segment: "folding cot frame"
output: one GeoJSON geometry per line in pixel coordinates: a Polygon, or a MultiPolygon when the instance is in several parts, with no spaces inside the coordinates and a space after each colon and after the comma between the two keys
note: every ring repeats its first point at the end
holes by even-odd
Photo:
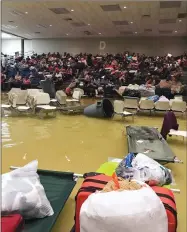
{"type": "Polygon", "coordinates": [[[169,133],[169,135],[173,136],[171,135],[177,136],[181,136],[183,139],[183,143],[187,137],[187,131],[175,130],[171,129],[169,133]]]}
{"type": "MultiPolygon", "coordinates": [[[[54,215],[40,219],[26,220],[25,225],[24,231],[27,232],[43,232],[43,231],[47,232],[51,232],[55,223],[65,204],[75,186],[77,182],[78,178],[84,178],[82,174],[78,174],[65,172],[46,170],[42,170],[38,169],[37,172],[40,177],[41,182],[44,187],[47,197],[49,200],[52,206],[54,211],[54,215]],[[64,175],[68,177],[66,177],[68,182],[65,184],[63,179],[62,177],[64,175]],[[62,188],[65,187],[64,189],[62,188]]],[[[180,189],[170,189],[175,193],[180,193],[180,189]]],[[[14,170],[20,167],[11,166],[10,169],[14,170]]],[[[75,227],[71,228],[71,232],[75,232],[75,227]]]]}
{"type": "MultiPolygon", "coordinates": [[[[77,174],[68,172],[64,172],[47,170],[42,170],[38,169],[37,172],[40,177],[41,182],[44,187],[46,195],[51,204],[52,207],[54,211],[54,215],[40,219],[36,219],[28,220],[25,221],[24,231],[27,232],[44,232],[42,231],[48,232],[52,231],[54,225],[58,217],[70,195],[75,186],[77,182],[78,178],[83,178],[83,174],[77,174]]],[[[14,170],[20,167],[11,166],[9,169],[14,170]]]]}
{"type": "MultiPolygon", "coordinates": [[[[173,159],[159,159],[151,157],[152,158],[156,160],[157,162],[166,163],[166,164],[169,163],[182,163],[184,162],[177,157],[178,156],[173,156],[173,159]]],[[[134,151],[130,146],[131,138],[128,134],[127,130],[129,126],[128,124],[126,127],[127,145],[128,143],[128,152],[132,152],[136,154],[135,155],[139,153],[142,153],[142,151],[141,151],[137,152],[139,151],[134,152],[134,151]]],[[[166,146],[168,146],[167,148],[170,150],[170,148],[164,138],[163,138],[159,132],[158,132],[160,137],[159,141],[164,144],[161,145],[166,146]]],[[[158,130],[158,128],[154,127],[148,127],[151,128],[158,130]]],[[[146,153],[144,154],[149,156],[148,153],[146,153]]],[[[143,142],[143,139],[142,140],[143,142]]]]}

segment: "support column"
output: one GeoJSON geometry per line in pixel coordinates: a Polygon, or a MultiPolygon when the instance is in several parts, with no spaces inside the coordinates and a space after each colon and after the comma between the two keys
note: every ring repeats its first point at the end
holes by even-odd
{"type": "Polygon", "coordinates": [[[21,39],[21,56],[24,56],[24,39],[21,39]]]}

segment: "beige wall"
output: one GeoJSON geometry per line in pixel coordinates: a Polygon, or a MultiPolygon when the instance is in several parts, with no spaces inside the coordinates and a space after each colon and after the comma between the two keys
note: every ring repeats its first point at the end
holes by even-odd
{"type": "Polygon", "coordinates": [[[68,52],[72,54],[76,54],[82,52],[89,52],[93,54],[97,54],[112,53],[122,52],[126,50],[133,51],[146,54],[147,55],[163,55],[167,53],[171,53],[174,55],[179,55],[186,51],[187,51],[187,37],[131,37],[133,38],[127,37],[129,38],[105,38],[97,39],[93,38],[83,39],[37,39],[25,41],[25,52],[33,50],[33,51],[39,53],[58,52],[62,53],[64,52],[68,52]],[[105,50],[100,50],[100,41],[105,41],[106,45],[105,50]]]}

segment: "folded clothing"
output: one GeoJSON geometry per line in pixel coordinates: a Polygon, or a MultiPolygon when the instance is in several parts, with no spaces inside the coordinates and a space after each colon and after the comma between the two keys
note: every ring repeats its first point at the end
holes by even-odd
{"type": "Polygon", "coordinates": [[[46,196],[44,188],[40,182],[39,177],[37,173],[38,161],[36,160],[32,162],[21,168],[19,168],[11,172],[2,175],[2,202],[1,215],[7,215],[15,212],[21,214],[23,217],[28,219],[33,218],[42,218],[48,216],[50,216],[54,214],[53,210],[46,196]]]}
{"type": "Polygon", "coordinates": [[[161,96],[158,101],[170,102],[169,101],[169,99],[164,96],[161,96]]]}
{"type": "Polygon", "coordinates": [[[153,95],[155,96],[151,96],[146,99],[149,100],[154,100],[152,101],[157,102],[159,100],[159,96],[157,95],[153,95]]]}

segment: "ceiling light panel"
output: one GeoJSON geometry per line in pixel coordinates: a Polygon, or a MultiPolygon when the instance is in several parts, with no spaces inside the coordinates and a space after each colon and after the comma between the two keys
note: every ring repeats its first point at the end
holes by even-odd
{"type": "Polygon", "coordinates": [[[40,24],[35,25],[39,28],[47,28],[47,26],[40,24]]]}
{"type": "Polygon", "coordinates": [[[144,32],[152,32],[152,29],[144,29],[144,32]]]}
{"type": "Polygon", "coordinates": [[[181,4],[181,1],[160,1],[160,8],[163,8],[161,9],[166,8],[180,8],[181,4]]]}
{"type": "Polygon", "coordinates": [[[171,34],[172,32],[172,30],[159,30],[159,33],[162,34],[171,34]]]}
{"type": "Polygon", "coordinates": [[[183,19],[183,18],[187,18],[187,13],[179,13],[178,16],[178,18],[183,19]]]}
{"type": "Polygon", "coordinates": [[[121,31],[120,34],[123,35],[132,35],[134,33],[131,31],[121,31]]]}
{"type": "Polygon", "coordinates": [[[89,31],[84,31],[84,34],[87,35],[93,35],[93,33],[89,31]]]}
{"type": "Polygon", "coordinates": [[[159,22],[159,24],[165,24],[172,23],[176,23],[176,19],[160,19],[159,22]]]}
{"type": "Polygon", "coordinates": [[[64,18],[65,21],[72,21],[74,19],[70,18],[64,18]]]}
{"type": "Polygon", "coordinates": [[[13,10],[14,11],[10,11],[9,13],[14,16],[23,16],[25,14],[19,11],[13,10]]]}
{"type": "Polygon", "coordinates": [[[81,27],[86,26],[86,24],[82,22],[75,22],[71,24],[75,27],[81,27]]]}
{"type": "Polygon", "coordinates": [[[149,19],[151,17],[150,14],[146,14],[141,16],[143,17],[141,18],[145,19],[149,19]]]}
{"type": "Polygon", "coordinates": [[[24,36],[30,37],[32,35],[28,33],[27,33],[23,35],[26,35],[24,36]]]}
{"type": "Polygon", "coordinates": [[[128,25],[128,21],[124,20],[122,21],[112,21],[114,25],[119,26],[128,25]]]}
{"type": "Polygon", "coordinates": [[[49,11],[50,9],[53,13],[58,14],[67,14],[71,12],[69,11],[65,8],[49,8],[49,11]]]}
{"type": "Polygon", "coordinates": [[[102,10],[106,12],[117,11],[121,11],[121,9],[119,5],[117,4],[113,5],[101,5],[102,10]]]}
{"type": "Polygon", "coordinates": [[[19,26],[11,25],[2,25],[2,28],[9,29],[15,29],[19,26]]]}

